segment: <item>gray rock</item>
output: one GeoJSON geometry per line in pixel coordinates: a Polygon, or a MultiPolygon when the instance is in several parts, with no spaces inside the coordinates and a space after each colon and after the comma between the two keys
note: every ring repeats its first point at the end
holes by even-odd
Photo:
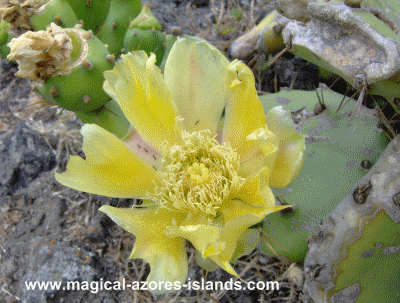
{"type": "MultiPolygon", "coordinates": [[[[94,298],[100,299],[100,296],[111,301],[108,302],[115,302],[111,296],[111,294],[100,291],[100,287],[99,274],[96,269],[98,261],[95,254],[91,252],[76,246],[70,246],[63,242],[55,244],[51,242],[42,241],[38,246],[33,248],[28,264],[26,275],[22,280],[20,286],[20,290],[26,303],[53,302],[92,302],[94,298]],[[52,281],[57,281],[62,282],[60,290],[26,290],[25,281],[37,281],[41,282],[52,281]],[[86,283],[90,286],[89,290],[78,290],[78,284],[71,284],[70,282],[79,282],[81,287],[86,283]],[[76,288],[71,290],[72,285],[76,288]],[[68,283],[71,285],[68,289],[68,283]]],[[[103,299],[97,302],[104,302],[103,299]]]]}
{"type": "Polygon", "coordinates": [[[27,127],[25,123],[20,123],[12,134],[4,140],[0,154],[0,197],[7,195],[12,195],[18,188],[27,186],[43,172],[48,171],[54,168],[56,164],[56,156],[50,145],[39,135],[27,127]]]}
{"type": "Polygon", "coordinates": [[[30,237],[37,236],[50,237],[55,240],[61,239],[62,219],[67,206],[65,200],[53,194],[62,188],[60,184],[56,181],[52,172],[44,172],[26,188],[21,188],[16,191],[13,196],[7,196],[2,199],[2,203],[3,211],[18,211],[22,218],[14,224],[10,232],[10,236],[13,240],[24,241],[28,241],[30,237]]]}
{"type": "Polygon", "coordinates": [[[74,303],[95,302],[112,303],[117,302],[111,291],[102,290],[101,284],[107,281],[112,281],[111,277],[105,277],[104,267],[97,254],[83,248],[63,242],[55,242],[47,238],[39,237],[34,237],[28,241],[20,242],[16,242],[2,253],[2,257],[8,261],[3,264],[10,264],[7,266],[2,266],[0,272],[8,284],[17,284],[16,297],[20,298],[21,302],[28,303],[48,303],[63,302],[74,303]],[[59,285],[40,290],[36,285],[36,289],[28,289],[29,283],[35,283],[36,280],[38,283],[55,282],[59,282],[59,285]]]}
{"type": "Polygon", "coordinates": [[[0,59],[0,91],[2,92],[0,95],[0,110],[6,112],[10,112],[10,106],[16,105],[22,100],[27,100],[32,89],[29,83],[28,79],[20,78],[13,76],[18,70],[16,63],[8,61],[4,59],[0,59]]]}

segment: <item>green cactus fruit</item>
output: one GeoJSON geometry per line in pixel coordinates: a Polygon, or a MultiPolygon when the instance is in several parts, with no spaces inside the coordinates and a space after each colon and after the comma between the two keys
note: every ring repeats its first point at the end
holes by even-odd
{"type": "Polygon", "coordinates": [[[129,52],[139,50],[144,50],[148,55],[152,52],[156,54],[156,65],[160,65],[164,55],[165,49],[165,37],[163,33],[159,31],[154,31],[150,29],[130,28],[132,29],[128,29],[125,36],[123,45],[126,52],[129,52]]]}
{"type": "Polygon", "coordinates": [[[65,28],[72,28],[78,23],[78,19],[75,14],[73,10],[66,0],[51,0],[43,5],[31,16],[29,21],[35,31],[44,30],[53,22],[59,26],[65,28]]]}
{"type": "Polygon", "coordinates": [[[111,2],[109,11],[106,19],[100,30],[96,36],[105,44],[107,45],[109,53],[119,55],[123,47],[123,43],[125,34],[129,26],[131,20],[133,20],[139,13],[141,9],[141,0],[113,0],[111,2]]]}
{"type": "Polygon", "coordinates": [[[130,127],[130,123],[127,119],[119,106],[115,100],[111,100],[103,106],[91,112],[83,113],[85,112],[76,112],[76,114],[81,121],[86,124],[91,123],[96,124],[108,131],[114,134],[120,138],[126,137],[130,127]]]}
{"type": "Polygon", "coordinates": [[[309,250],[304,264],[306,276],[304,291],[316,302],[329,302],[333,303],[346,302],[360,303],[369,302],[380,302],[395,303],[400,302],[400,180],[399,176],[400,166],[400,137],[396,137],[386,149],[379,160],[368,174],[356,184],[348,194],[329,216],[322,223],[309,239],[309,250]]]}
{"type": "MultiPolygon", "coordinates": [[[[278,254],[286,256],[293,261],[300,262],[304,259],[307,249],[307,242],[305,241],[315,227],[328,215],[347,193],[356,182],[366,174],[368,170],[362,167],[362,162],[369,163],[373,165],[387,144],[387,137],[376,127],[378,120],[366,109],[362,110],[358,119],[349,119],[354,108],[354,100],[346,105],[337,114],[336,111],[343,96],[331,91],[323,91],[323,97],[326,108],[321,110],[319,101],[316,92],[294,91],[282,91],[276,94],[267,95],[260,97],[266,113],[275,105],[283,105],[285,109],[290,110],[296,119],[309,118],[302,125],[301,132],[308,135],[306,139],[306,149],[303,167],[298,175],[287,187],[280,189],[273,189],[276,196],[288,203],[299,205],[290,213],[277,213],[269,215],[264,222],[263,231],[279,243],[270,243],[278,254]]],[[[264,244],[262,249],[269,253],[274,253],[264,244]]]]}
{"type": "Polygon", "coordinates": [[[95,35],[100,29],[101,25],[105,22],[107,15],[109,11],[110,5],[111,0],[66,0],[69,4],[73,10],[78,19],[83,21],[83,28],[87,30],[92,30],[95,35]]]}
{"type": "Polygon", "coordinates": [[[103,71],[112,69],[114,63],[110,60],[110,56],[102,42],[90,32],[75,28],[73,29],[65,29],[65,31],[72,40],[73,48],[71,56],[71,63],[65,67],[66,72],[62,75],[53,76],[47,79],[44,84],[36,87],[38,92],[46,99],[67,110],[78,112],[89,112],[98,109],[109,101],[109,96],[104,92],[102,88],[104,80],[103,71]]]}
{"type": "Polygon", "coordinates": [[[164,55],[166,43],[166,37],[161,31],[161,26],[158,21],[151,12],[148,6],[144,5],[139,15],[131,22],[127,31],[125,35],[123,45],[125,52],[129,52],[139,50],[144,50],[148,55],[152,52],[156,54],[156,65],[160,65],[164,55]]]}
{"type": "Polygon", "coordinates": [[[134,28],[147,29],[162,30],[162,28],[160,24],[156,18],[152,13],[148,5],[144,5],[139,15],[130,23],[129,28],[134,28]]]}

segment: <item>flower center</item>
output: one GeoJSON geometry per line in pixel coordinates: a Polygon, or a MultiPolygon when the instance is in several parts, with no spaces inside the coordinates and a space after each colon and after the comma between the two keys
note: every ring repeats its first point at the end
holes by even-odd
{"type": "Polygon", "coordinates": [[[178,211],[216,216],[218,210],[233,192],[237,191],[242,183],[242,179],[238,175],[239,160],[236,152],[232,149],[230,145],[225,143],[221,145],[212,137],[208,131],[189,133],[183,131],[183,145],[165,146],[164,154],[164,169],[166,176],[163,180],[160,186],[156,188],[155,194],[150,195],[150,199],[158,202],[163,207],[178,211]]]}
{"type": "Polygon", "coordinates": [[[190,175],[190,179],[197,182],[197,184],[202,184],[206,182],[210,179],[209,175],[209,171],[206,167],[204,163],[199,164],[198,162],[197,162],[192,165],[190,165],[187,169],[187,171],[190,175]]]}

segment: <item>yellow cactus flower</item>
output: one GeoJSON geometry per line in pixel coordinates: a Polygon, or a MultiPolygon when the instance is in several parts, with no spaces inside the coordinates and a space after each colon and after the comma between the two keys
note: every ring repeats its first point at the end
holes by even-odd
{"type": "MultiPolygon", "coordinates": [[[[278,107],[265,116],[255,88],[254,75],[245,64],[237,60],[230,63],[218,50],[205,42],[195,42],[186,38],[177,40],[170,52],[163,75],[158,67],[154,65],[155,55],[148,56],[142,51],[123,55],[112,71],[105,72],[104,90],[118,102],[132,126],[131,132],[122,140],[96,125],[84,125],[82,132],[84,138],[83,149],[86,159],[75,156],[70,158],[66,172],[55,176],[61,184],[83,191],[107,196],[124,198],[133,197],[145,199],[141,206],[127,209],[104,206],[99,208],[124,229],[135,235],[136,239],[130,258],[142,258],[150,264],[151,270],[147,280],[162,284],[168,282],[185,282],[188,269],[185,246],[186,240],[190,241],[199,253],[199,264],[206,267],[219,266],[233,275],[238,276],[229,262],[255,247],[259,239],[249,228],[263,220],[267,214],[283,209],[288,206],[277,206],[269,184],[284,186],[294,178],[302,164],[304,149],[304,136],[297,134],[289,114],[278,107]]],[[[172,290],[162,287],[152,292],[163,293],[172,290]]]]}

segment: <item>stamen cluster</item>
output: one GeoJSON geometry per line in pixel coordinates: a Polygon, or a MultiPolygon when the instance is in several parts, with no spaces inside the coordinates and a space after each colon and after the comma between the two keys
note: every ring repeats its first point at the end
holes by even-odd
{"type": "Polygon", "coordinates": [[[167,147],[164,153],[164,170],[166,174],[165,178],[162,182],[161,186],[156,188],[155,194],[151,199],[157,201],[163,207],[178,211],[183,211],[198,214],[204,214],[216,217],[218,210],[229,197],[234,192],[238,190],[243,180],[238,176],[239,160],[237,154],[228,143],[221,145],[214,139],[208,131],[200,131],[191,133],[183,132],[182,136],[184,141],[183,145],[176,145],[167,147]]]}

